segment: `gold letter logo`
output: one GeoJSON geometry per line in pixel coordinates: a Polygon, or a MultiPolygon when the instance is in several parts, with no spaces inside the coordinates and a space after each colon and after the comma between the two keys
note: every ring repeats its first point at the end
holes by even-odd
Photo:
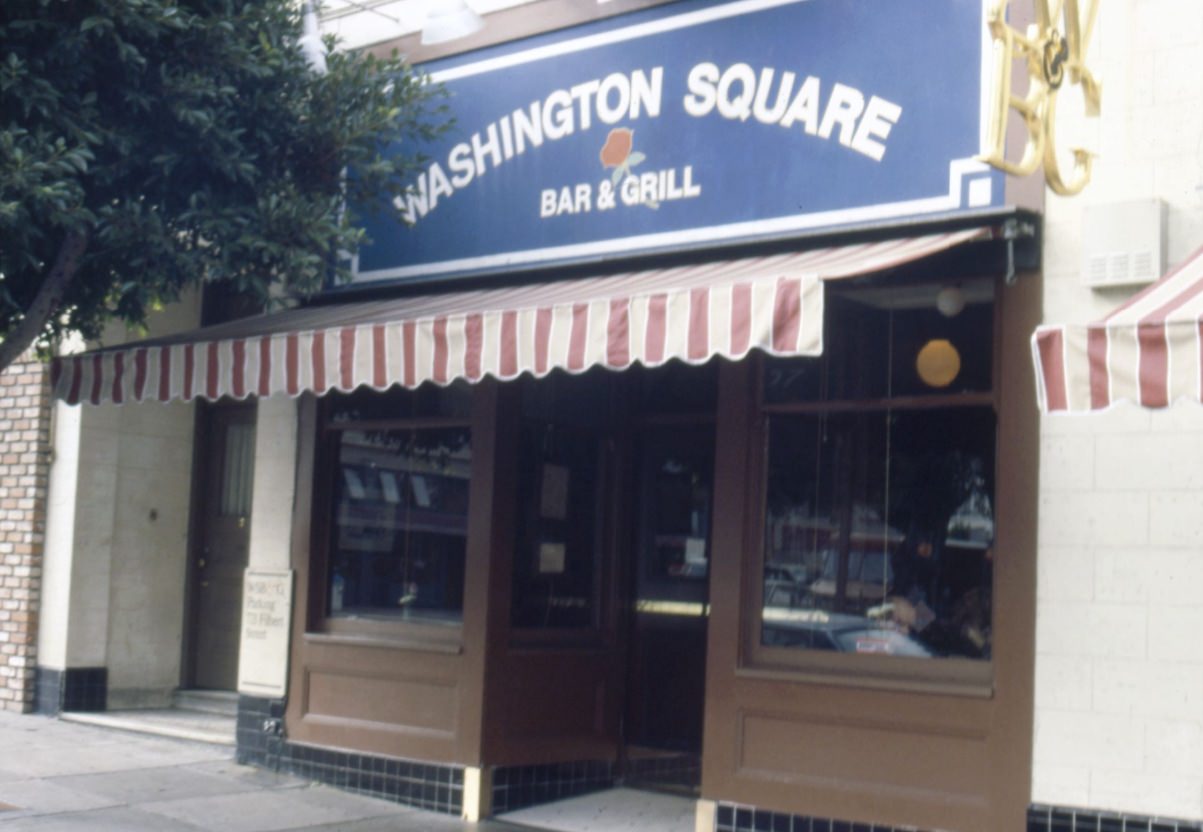
{"type": "Polygon", "coordinates": [[[1058,194],[1071,195],[1080,192],[1090,179],[1092,159],[1090,152],[1080,147],[1071,148],[1073,159],[1072,176],[1067,180],[1062,174],[1056,152],[1056,104],[1058,94],[1065,82],[1080,87],[1088,116],[1098,116],[1100,104],[1100,86],[1085,64],[1085,51],[1095,24],[1098,0],[1033,0],[1037,20],[1022,34],[1006,24],[1009,0],[996,0],[987,21],[994,41],[994,86],[990,128],[981,159],[1004,172],[1019,176],[1029,175],[1043,162],[1047,184],[1058,194]],[[1022,117],[1027,133],[1027,139],[1022,156],[1016,163],[1004,157],[1008,116],[1012,108],[1022,117]],[[1012,65],[1016,57],[1026,61],[1029,83],[1027,94],[1021,98],[1012,93],[1012,65]]]}

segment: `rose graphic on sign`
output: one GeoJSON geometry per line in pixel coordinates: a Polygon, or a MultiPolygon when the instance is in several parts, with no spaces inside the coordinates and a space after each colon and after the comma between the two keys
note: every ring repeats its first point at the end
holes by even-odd
{"type": "MultiPolygon", "coordinates": [[[[599,154],[603,167],[614,168],[611,178],[611,186],[617,188],[621,180],[632,175],[632,168],[646,159],[645,153],[633,151],[633,128],[620,127],[611,129],[599,154]]],[[[657,201],[649,200],[644,203],[652,208],[659,208],[657,201]]]]}

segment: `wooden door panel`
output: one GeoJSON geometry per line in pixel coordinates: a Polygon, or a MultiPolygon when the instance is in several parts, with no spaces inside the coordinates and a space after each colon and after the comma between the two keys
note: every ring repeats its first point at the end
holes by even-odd
{"type": "Polygon", "coordinates": [[[248,562],[249,532],[254,459],[255,409],[253,405],[219,405],[206,408],[201,443],[202,476],[200,516],[197,545],[194,549],[192,568],[192,683],[195,687],[229,690],[236,688],[240,630],[243,574],[248,562]]]}

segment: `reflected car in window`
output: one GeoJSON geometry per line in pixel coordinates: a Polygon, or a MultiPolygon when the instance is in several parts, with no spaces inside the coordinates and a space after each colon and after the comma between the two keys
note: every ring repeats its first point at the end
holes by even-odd
{"type": "MultiPolygon", "coordinates": [[[[849,554],[846,583],[842,598],[845,609],[863,610],[881,603],[892,588],[894,576],[887,552],[880,549],[869,551],[854,549],[849,554]]],[[[821,575],[809,587],[809,595],[815,606],[822,609],[832,609],[835,605],[838,586],[839,552],[830,548],[823,553],[821,575]]]]}
{"type": "Polygon", "coordinates": [[[763,616],[762,643],[767,646],[777,646],[830,651],[916,657],[928,657],[935,655],[925,645],[903,632],[866,617],[818,610],[800,610],[766,606],[763,616]]]}

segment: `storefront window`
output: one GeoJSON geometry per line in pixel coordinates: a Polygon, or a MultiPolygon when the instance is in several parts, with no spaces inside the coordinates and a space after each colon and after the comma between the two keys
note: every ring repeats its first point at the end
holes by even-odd
{"type": "MultiPolygon", "coordinates": [[[[869,402],[889,399],[938,398],[992,391],[993,352],[991,348],[993,325],[993,303],[985,302],[968,304],[954,317],[943,316],[935,306],[936,287],[924,293],[917,292],[917,308],[895,309],[829,292],[825,312],[824,355],[814,359],[772,359],[766,362],[763,398],[766,405],[869,402]],[[921,354],[930,380],[925,380],[917,370],[921,354]],[[947,379],[931,376],[929,367],[945,373],[955,370],[947,379]]],[[[958,289],[971,298],[979,298],[988,288],[970,284],[958,289]]]]}
{"type": "Polygon", "coordinates": [[[381,393],[369,390],[362,390],[347,394],[332,394],[328,403],[327,418],[332,425],[382,420],[388,421],[441,418],[467,420],[470,414],[472,395],[470,386],[464,382],[458,382],[444,387],[428,384],[412,390],[381,393]]]}
{"type": "Polygon", "coordinates": [[[598,529],[598,442],[592,435],[563,428],[528,426],[522,438],[519,496],[520,504],[519,531],[514,568],[514,598],[512,622],[515,627],[544,628],[585,628],[594,625],[598,529]]]}
{"type": "Polygon", "coordinates": [[[600,369],[578,377],[556,372],[543,380],[524,379],[520,381],[522,397],[522,431],[520,440],[517,503],[517,530],[514,555],[511,622],[517,628],[584,629],[598,626],[601,551],[603,546],[603,475],[601,463],[607,427],[611,416],[610,375],[600,369]]]}
{"type": "Polygon", "coordinates": [[[933,320],[923,328],[927,312],[844,307],[835,317],[847,319],[842,333],[829,321],[834,341],[826,359],[773,363],[766,375],[767,455],[761,642],[764,646],[913,657],[991,657],[991,596],[994,526],[993,512],[996,422],[989,394],[991,335],[989,303],[969,313],[970,326],[933,320]],[[920,377],[918,353],[936,338],[946,338],[962,359],[959,370],[971,376],[934,386],[920,377]],[[785,377],[794,379],[793,395],[783,395],[785,377]]]}
{"type": "Polygon", "coordinates": [[[697,366],[674,360],[653,369],[638,368],[633,371],[637,386],[639,403],[642,411],[661,415],[680,414],[713,413],[717,399],[717,381],[718,359],[713,359],[704,365],[697,366]]]}
{"type": "MultiPolygon", "coordinates": [[[[470,430],[463,425],[429,423],[406,425],[400,420],[387,420],[388,413],[416,409],[405,393],[391,393],[369,403],[370,418],[360,421],[361,410],[352,408],[354,397],[342,397],[331,404],[329,423],[333,478],[329,552],[328,611],[334,617],[392,618],[458,624],[462,616],[471,451],[470,430]]],[[[421,409],[443,415],[436,395],[421,409]]]]}
{"type": "Polygon", "coordinates": [[[709,576],[710,555],[709,550],[710,515],[712,500],[713,428],[710,424],[661,426],[647,429],[642,439],[640,483],[643,489],[639,508],[641,537],[642,571],[638,578],[640,599],[650,594],[670,600],[682,581],[697,582],[704,590],[709,576]]]}

